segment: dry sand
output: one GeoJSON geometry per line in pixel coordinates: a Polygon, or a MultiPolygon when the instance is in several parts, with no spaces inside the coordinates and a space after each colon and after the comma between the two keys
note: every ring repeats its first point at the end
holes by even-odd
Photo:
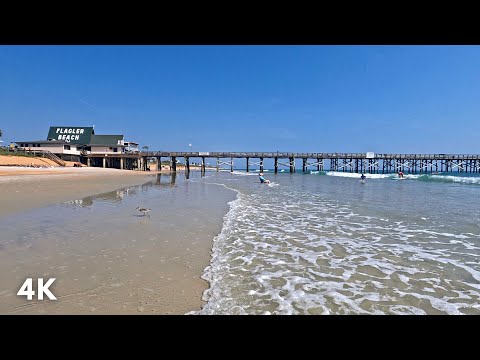
{"type": "MultiPolygon", "coordinates": [[[[47,158],[38,157],[16,156],[0,155],[0,176],[2,167],[3,166],[15,166],[26,167],[24,166],[33,167],[33,166],[40,167],[59,167],[59,165],[53,161],[47,158]]],[[[77,163],[69,161],[65,161],[67,167],[72,167],[77,163]]]]}

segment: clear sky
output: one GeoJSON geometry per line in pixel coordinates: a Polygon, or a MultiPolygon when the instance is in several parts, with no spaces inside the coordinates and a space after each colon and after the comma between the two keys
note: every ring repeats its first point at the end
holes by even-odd
{"type": "Polygon", "coordinates": [[[49,126],[94,126],[97,134],[124,134],[127,140],[136,141],[152,150],[180,151],[189,149],[190,142],[194,151],[378,152],[415,153],[480,153],[480,46],[104,46],[0,46],[0,127],[5,145],[13,141],[46,139],[49,126]]]}

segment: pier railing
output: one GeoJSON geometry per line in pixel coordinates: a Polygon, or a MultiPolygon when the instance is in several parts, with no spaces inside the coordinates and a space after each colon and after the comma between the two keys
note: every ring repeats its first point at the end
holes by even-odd
{"type": "MultiPolygon", "coordinates": [[[[350,158],[357,159],[366,159],[368,158],[366,153],[333,153],[329,152],[325,153],[306,153],[284,152],[180,152],[158,151],[151,151],[149,152],[140,152],[140,155],[146,157],[169,157],[173,156],[178,157],[182,157],[233,158],[261,158],[259,157],[268,158],[297,158],[342,159],[346,159],[350,158]]],[[[375,153],[373,159],[448,159],[480,159],[480,154],[395,154],[387,154],[375,153]]]]}
{"type": "Polygon", "coordinates": [[[226,168],[233,171],[235,162],[238,166],[239,159],[245,159],[245,166],[240,166],[248,172],[252,166],[257,166],[260,171],[264,170],[264,159],[274,159],[274,171],[278,172],[279,167],[289,168],[290,173],[296,172],[296,167],[299,160],[302,164],[302,172],[308,172],[309,168],[318,171],[336,171],[358,173],[391,173],[395,172],[414,173],[461,172],[480,173],[480,154],[429,154],[345,153],[330,152],[316,153],[274,152],[198,152],[144,151],[134,155],[128,154],[121,154],[109,155],[110,162],[115,161],[115,165],[109,165],[104,156],[100,155],[89,154],[88,159],[102,158],[103,166],[124,168],[124,161],[129,161],[125,168],[134,168],[138,170],[146,170],[150,168],[148,164],[156,161],[158,169],[163,158],[169,158],[170,169],[175,172],[179,162],[178,158],[183,158],[186,172],[190,171],[191,159],[201,158],[201,170],[205,171],[208,165],[207,160],[213,158],[216,162],[215,167],[217,171],[226,168]]]}

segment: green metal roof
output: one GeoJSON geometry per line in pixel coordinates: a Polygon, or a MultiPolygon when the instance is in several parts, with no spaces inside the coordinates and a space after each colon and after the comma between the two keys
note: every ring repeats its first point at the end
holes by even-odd
{"type": "Polygon", "coordinates": [[[92,146],[107,146],[112,147],[125,146],[120,144],[120,141],[123,140],[124,136],[122,135],[92,135],[91,138],[89,145],[92,146]]]}

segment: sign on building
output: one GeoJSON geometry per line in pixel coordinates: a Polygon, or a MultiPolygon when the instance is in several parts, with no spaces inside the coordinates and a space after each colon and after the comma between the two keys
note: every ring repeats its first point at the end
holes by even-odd
{"type": "Polygon", "coordinates": [[[366,154],[366,158],[369,159],[371,159],[375,158],[375,153],[373,152],[367,152],[366,154]]]}
{"type": "Polygon", "coordinates": [[[209,152],[199,152],[199,156],[208,156],[209,154],[209,152]]]}
{"type": "Polygon", "coordinates": [[[92,127],[69,127],[57,126],[53,126],[49,128],[48,138],[46,139],[50,140],[63,141],[69,143],[86,145],[90,142],[91,136],[94,132],[92,127]]]}

